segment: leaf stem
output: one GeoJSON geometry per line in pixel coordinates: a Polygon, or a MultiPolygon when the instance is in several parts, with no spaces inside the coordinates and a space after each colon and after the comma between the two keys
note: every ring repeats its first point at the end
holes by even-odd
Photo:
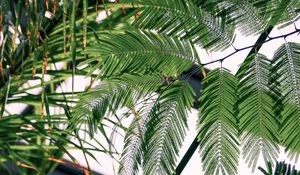
{"type": "Polygon", "coordinates": [[[267,43],[273,40],[284,38],[285,38],[291,35],[298,33],[300,33],[300,29],[294,28],[296,29],[292,32],[285,34],[274,37],[269,37],[269,34],[273,28],[274,27],[270,27],[265,31],[267,32],[262,33],[255,44],[253,45],[247,46],[239,49],[235,48],[235,51],[227,55],[222,58],[209,62],[201,64],[200,65],[204,66],[218,62],[221,62],[230,57],[241,51],[249,49],[251,49],[251,50],[248,55],[248,56],[256,52],[255,51],[255,50],[259,50],[264,43],[267,43]],[[263,40],[264,39],[266,40],[263,40]]]}

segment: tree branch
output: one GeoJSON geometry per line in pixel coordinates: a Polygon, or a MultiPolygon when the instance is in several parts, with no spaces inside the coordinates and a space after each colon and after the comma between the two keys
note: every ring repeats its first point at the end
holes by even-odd
{"type": "Polygon", "coordinates": [[[238,49],[234,47],[235,51],[229,54],[224,57],[210,62],[200,64],[203,66],[205,66],[214,63],[218,62],[222,62],[226,59],[239,52],[245,50],[252,48],[247,57],[259,50],[264,43],[267,43],[273,40],[279,39],[281,38],[285,38],[291,35],[298,33],[300,33],[300,29],[296,28],[295,29],[294,31],[283,35],[281,35],[274,37],[269,37],[269,33],[272,31],[273,27],[274,26],[270,26],[264,33],[262,33],[254,45],[252,45],[238,49]]]}

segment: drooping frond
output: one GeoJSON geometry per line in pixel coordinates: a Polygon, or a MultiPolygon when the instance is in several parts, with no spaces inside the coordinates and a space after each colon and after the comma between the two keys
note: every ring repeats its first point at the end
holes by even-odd
{"type": "Polygon", "coordinates": [[[219,173],[226,175],[232,175],[237,174],[237,170],[239,154],[239,146],[237,125],[236,100],[236,89],[237,81],[235,77],[226,70],[221,68],[222,69],[216,69],[208,73],[207,77],[203,82],[204,88],[200,100],[200,113],[199,126],[200,130],[198,138],[200,145],[199,145],[202,158],[203,166],[206,175],[219,175],[219,173]]]}
{"type": "Polygon", "coordinates": [[[239,120],[243,155],[250,167],[251,165],[253,172],[255,169],[260,155],[262,155],[266,164],[269,162],[274,163],[278,157],[279,149],[278,144],[279,140],[278,135],[278,121],[273,110],[273,97],[271,93],[271,89],[269,84],[270,78],[270,70],[271,66],[270,63],[264,55],[257,54],[255,55],[251,55],[243,64],[240,69],[243,74],[238,74],[236,75],[239,79],[238,93],[239,97],[238,105],[239,109],[239,120]]]}
{"type": "Polygon", "coordinates": [[[137,17],[133,24],[139,28],[153,30],[170,35],[176,36],[183,39],[188,39],[195,43],[200,43],[203,47],[213,49],[223,49],[229,46],[232,42],[234,30],[231,25],[225,25],[225,21],[224,18],[215,15],[208,11],[197,6],[190,0],[130,0],[122,0],[119,2],[140,4],[142,6],[137,10],[141,12],[141,15],[137,17]]]}
{"type": "Polygon", "coordinates": [[[273,58],[273,68],[276,72],[278,81],[280,84],[279,88],[283,97],[282,102],[283,108],[281,112],[281,128],[280,132],[282,139],[282,144],[286,147],[291,158],[297,158],[296,153],[300,151],[300,129],[299,131],[300,123],[300,62],[300,45],[296,43],[289,42],[282,45],[276,52],[273,58]]]}
{"type": "MultiPolygon", "coordinates": [[[[191,43],[186,41],[180,41],[175,38],[159,34],[155,34],[150,32],[127,32],[124,34],[120,34],[110,35],[100,40],[100,43],[88,48],[86,52],[90,56],[94,57],[100,62],[93,67],[92,70],[98,68],[102,69],[100,75],[103,77],[107,77],[119,75],[123,72],[140,73],[146,73],[159,72],[168,75],[178,75],[183,71],[188,69],[195,60],[193,49],[191,43]]],[[[96,59],[90,58],[91,62],[96,59]]]]}
{"type": "Polygon", "coordinates": [[[157,99],[157,97],[151,97],[144,102],[143,101],[142,107],[138,108],[138,111],[133,110],[134,119],[133,120],[130,126],[127,131],[125,138],[125,144],[122,153],[120,165],[119,170],[119,174],[122,175],[134,175],[138,174],[143,158],[144,153],[142,147],[143,142],[145,141],[144,139],[144,135],[146,131],[147,128],[145,126],[149,121],[149,116],[154,104],[157,99]]]}
{"type": "Polygon", "coordinates": [[[118,78],[110,79],[104,81],[97,87],[90,92],[88,92],[83,95],[79,97],[79,102],[75,108],[74,111],[73,119],[78,126],[86,120],[89,125],[91,135],[99,123],[105,115],[112,114],[122,107],[131,107],[140,99],[146,96],[159,88],[164,82],[163,77],[155,74],[151,75],[142,75],[144,76],[136,75],[125,74],[118,78]]]}
{"type": "Polygon", "coordinates": [[[143,127],[146,127],[144,147],[144,159],[142,167],[143,167],[144,174],[170,174],[174,173],[176,163],[176,159],[178,155],[180,146],[181,146],[184,138],[187,125],[187,112],[193,104],[194,100],[194,93],[192,89],[188,83],[184,81],[177,82],[177,80],[167,87],[158,98],[157,102],[154,105],[149,114],[149,122],[143,127]]]}

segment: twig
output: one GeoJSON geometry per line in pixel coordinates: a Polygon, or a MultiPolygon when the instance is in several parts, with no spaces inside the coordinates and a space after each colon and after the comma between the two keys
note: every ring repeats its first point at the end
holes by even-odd
{"type": "Polygon", "coordinates": [[[224,57],[210,62],[200,64],[203,66],[204,66],[218,62],[223,62],[224,60],[241,51],[253,48],[260,46],[261,46],[265,43],[267,43],[273,40],[279,39],[281,38],[285,38],[291,35],[298,33],[300,33],[300,29],[296,28],[295,27],[295,31],[282,35],[276,36],[277,37],[272,37],[268,36],[268,39],[264,41],[257,43],[256,44],[245,47],[238,49],[234,47],[235,51],[229,54],[224,57]]]}

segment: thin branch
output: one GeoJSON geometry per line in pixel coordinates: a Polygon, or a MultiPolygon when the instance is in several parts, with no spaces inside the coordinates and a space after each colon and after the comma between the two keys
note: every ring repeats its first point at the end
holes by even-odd
{"type": "MultiPolygon", "coordinates": [[[[224,57],[210,62],[200,64],[203,66],[204,66],[218,62],[222,62],[226,59],[239,52],[245,50],[253,48],[252,49],[250,52],[251,55],[253,51],[258,50],[259,50],[261,46],[265,43],[267,43],[273,40],[279,39],[281,38],[285,38],[291,35],[298,33],[300,33],[300,29],[296,28],[294,28],[296,29],[292,32],[282,35],[277,36],[275,37],[271,37],[267,34],[265,34],[270,32],[262,33],[267,36],[263,37],[268,39],[255,43],[256,44],[252,45],[238,49],[234,47],[235,51],[229,54],[224,57]]],[[[273,29],[273,27],[270,27],[270,29],[273,29]]],[[[258,41],[261,39],[259,38],[257,41],[258,41]]]]}

